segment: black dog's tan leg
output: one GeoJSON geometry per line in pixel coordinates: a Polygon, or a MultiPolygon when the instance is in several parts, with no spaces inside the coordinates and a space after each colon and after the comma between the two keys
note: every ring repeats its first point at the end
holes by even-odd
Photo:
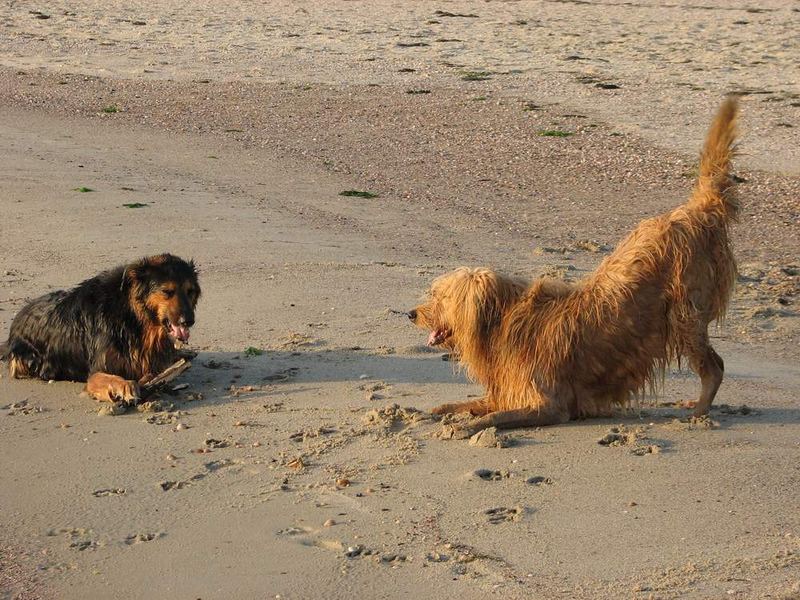
{"type": "Polygon", "coordinates": [[[21,359],[15,356],[12,356],[9,361],[9,372],[11,377],[19,379],[31,377],[27,364],[21,359]]]}
{"type": "Polygon", "coordinates": [[[483,398],[482,399],[457,403],[443,404],[434,408],[431,412],[438,415],[461,413],[468,412],[474,416],[483,416],[489,414],[489,405],[487,399],[483,398]]]}
{"type": "Polygon", "coordinates": [[[121,401],[127,404],[135,404],[140,398],[140,393],[139,386],[136,381],[127,380],[115,375],[99,372],[91,375],[86,384],[85,390],[93,397],[100,401],[108,401],[110,402],[121,401]]]}

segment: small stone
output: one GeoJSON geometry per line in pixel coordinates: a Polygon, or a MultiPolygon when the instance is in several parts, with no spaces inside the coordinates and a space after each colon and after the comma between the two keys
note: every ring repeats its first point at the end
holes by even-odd
{"type": "Polygon", "coordinates": [[[124,403],[120,402],[115,402],[113,403],[104,403],[98,411],[98,415],[103,416],[114,416],[126,413],[127,408],[124,403]]]}
{"type": "Polygon", "coordinates": [[[360,545],[356,546],[348,546],[344,555],[349,558],[353,558],[358,556],[364,551],[364,547],[360,545]]]}
{"type": "Polygon", "coordinates": [[[333,519],[329,519],[325,521],[323,525],[325,527],[332,527],[332,526],[336,525],[336,521],[333,519]]]}
{"type": "Polygon", "coordinates": [[[140,403],[136,408],[138,412],[143,413],[147,412],[149,413],[160,412],[164,410],[164,408],[161,402],[157,400],[140,403]]]}
{"type": "Polygon", "coordinates": [[[339,487],[346,487],[350,485],[350,480],[346,478],[338,478],[336,481],[336,485],[339,487]]]}
{"type": "Polygon", "coordinates": [[[257,441],[256,441],[252,443],[252,447],[259,447],[261,446],[261,442],[257,441]]]}
{"type": "Polygon", "coordinates": [[[297,457],[291,461],[286,464],[287,467],[292,469],[299,470],[303,469],[305,467],[305,463],[303,462],[302,457],[297,457]]]}
{"type": "Polygon", "coordinates": [[[472,436],[469,441],[469,444],[473,446],[488,448],[503,448],[507,446],[507,439],[503,436],[497,436],[497,427],[490,427],[480,431],[472,436]]]}
{"type": "Polygon", "coordinates": [[[175,461],[176,459],[176,457],[172,454],[167,454],[165,458],[170,461],[175,461]]]}
{"type": "Polygon", "coordinates": [[[189,428],[189,426],[183,423],[178,423],[174,429],[174,431],[178,431],[185,430],[189,428]]]}

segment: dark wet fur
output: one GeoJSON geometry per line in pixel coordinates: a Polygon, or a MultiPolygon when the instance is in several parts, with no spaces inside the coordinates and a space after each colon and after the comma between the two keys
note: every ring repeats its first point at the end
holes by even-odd
{"type": "MultiPolygon", "coordinates": [[[[17,314],[11,325],[8,341],[0,346],[0,359],[9,362],[13,373],[15,363],[19,371],[17,376],[59,380],[86,381],[89,375],[96,372],[104,372],[135,380],[150,372],[158,372],[175,360],[175,347],[167,337],[154,334],[157,328],[163,328],[145,302],[148,295],[167,281],[182,282],[191,280],[199,292],[194,264],[168,254],[148,258],[98,274],[68,291],[56,291],[33,300],[17,314]]],[[[186,306],[188,316],[194,321],[193,306],[186,306]]]]}

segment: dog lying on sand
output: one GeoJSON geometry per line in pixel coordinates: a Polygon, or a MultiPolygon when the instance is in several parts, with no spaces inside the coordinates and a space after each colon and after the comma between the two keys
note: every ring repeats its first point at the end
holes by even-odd
{"type": "Polygon", "coordinates": [[[546,277],[528,283],[485,268],[460,268],[435,280],[424,303],[407,313],[416,326],[430,331],[428,345],[442,345],[457,354],[469,377],[485,386],[486,396],[474,401],[439,406],[433,411],[438,414],[470,412],[475,418],[466,428],[474,432],[491,426],[502,428],[553,425],[573,419],[610,415],[613,407],[627,404],[633,396],[657,384],[669,362],[685,358],[701,379],[701,391],[694,410],[695,417],[707,414],[723,378],[724,362],[709,343],[708,324],[723,317],[735,282],[736,266],[729,239],[729,228],[740,212],[730,172],[738,106],[736,98],[727,98],[721,106],[708,133],[700,161],[699,176],[689,201],[668,213],[641,222],[586,280],[573,284],[546,277]]]}
{"type": "Polygon", "coordinates": [[[174,343],[188,341],[190,328],[195,322],[194,310],[201,293],[194,264],[169,254],[161,254],[104,272],[83,282],[69,291],[56,291],[36,299],[21,309],[12,322],[7,343],[0,346],[0,359],[7,361],[11,377],[86,381],[86,391],[98,400],[135,404],[141,396],[139,387],[175,361],[178,356],[174,343]]]}

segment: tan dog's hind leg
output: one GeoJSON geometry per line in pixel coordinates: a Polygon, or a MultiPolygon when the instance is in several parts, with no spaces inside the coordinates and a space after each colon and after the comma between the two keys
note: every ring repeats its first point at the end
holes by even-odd
{"type": "Polygon", "coordinates": [[[486,397],[478,400],[455,403],[443,404],[432,409],[431,412],[438,415],[462,413],[467,412],[474,416],[483,416],[489,414],[490,410],[486,397]]]}
{"type": "Polygon", "coordinates": [[[135,404],[140,398],[140,393],[139,386],[135,381],[127,380],[115,375],[99,372],[91,375],[86,383],[85,390],[93,397],[100,401],[106,401],[110,402],[121,401],[127,404],[135,404]]]}
{"type": "Polygon", "coordinates": [[[699,400],[695,406],[694,417],[700,417],[708,413],[715,396],[722,381],[724,372],[724,364],[723,360],[714,350],[710,345],[706,345],[703,351],[697,353],[693,353],[690,357],[690,364],[692,368],[701,378],[701,391],[699,400]]]}

